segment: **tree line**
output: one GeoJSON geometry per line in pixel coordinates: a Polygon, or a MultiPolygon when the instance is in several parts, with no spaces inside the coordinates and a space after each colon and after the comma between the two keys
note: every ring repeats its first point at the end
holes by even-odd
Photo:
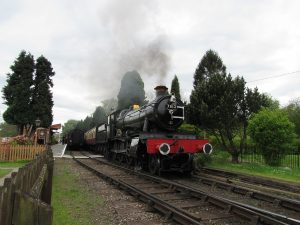
{"type": "MultiPolygon", "coordinates": [[[[15,126],[8,126],[11,125],[15,125],[19,134],[22,134],[23,130],[26,125],[35,125],[35,120],[40,119],[42,127],[48,127],[52,124],[53,118],[52,110],[53,106],[53,96],[52,92],[53,84],[52,78],[55,74],[50,61],[42,55],[35,60],[33,55],[23,50],[19,55],[11,66],[11,73],[7,73],[7,83],[2,90],[4,102],[7,106],[6,110],[3,114],[3,118],[7,124],[3,123],[2,127],[9,128],[9,133],[15,133],[10,130],[15,126]]],[[[5,132],[2,128],[1,132],[5,132]]]]}
{"type": "MultiPolygon", "coordinates": [[[[202,58],[195,70],[192,90],[189,101],[186,105],[186,125],[190,130],[192,126],[205,132],[207,136],[214,139],[215,143],[232,155],[232,162],[238,162],[239,154],[245,150],[249,141],[254,142],[260,149],[264,149],[263,156],[269,164],[279,164],[278,156],[292,147],[299,146],[300,126],[300,99],[295,99],[285,108],[280,108],[279,102],[268,95],[259,92],[257,88],[250,89],[246,86],[246,82],[242,76],[233,77],[229,72],[218,53],[209,49],[202,58]]],[[[32,54],[22,51],[11,67],[12,72],[7,74],[7,83],[2,90],[3,96],[7,108],[3,115],[5,123],[0,124],[0,135],[4,136],[6,129],[10,135],[16,126],[20,134],[26,124],[33,124],[38,117],[42,122],[42,126],[49,127],[53,119],[52,111],[53,103],[53,98],[51,90],[53,86],[52,78],[55,74],[49,60],[42,56],[35,60],[32,54]]],[[[142,105],[148,102],[144,89],[144,83],[138,71],[131,71],[124,74],[117,98],[103,100],[92,114],[81,120],[68,120],[63,127],[63,135],[76,128],[86,131],[99,124],[106,122],[108,114],[113,110],[128,108],[134,104],[142,105]]],[[[180,99],[180,87],[178,78],[175,74],[171,84],[170,92],[180,99]]]]}
{"type": "Polygon", "coordinates": [[[116,110],[120,110],[128,108],[134,104],[143,105],[147,102],[144,89],[144,83],[140,75],[137,71],[130,71],[125,73],[121,81],[120,89],[116,99],[114,98],[108,99],[101,101],[101,105],[97,106],[94,112],[90,116],[86,116],[85,119],[79,120],[80,121],[74,120],[70,120],[65,123],[63,127],[63,136],[74,129],[79,129],[85,132],[99,124],[103,123],[107,121],[107,117],[112,111],[116,110]]]}
{"type": "Polygon", "coordinates": [[[193,89],[190,98],[190,102],[187,108],[188,122],[195,125],[208,132],[208,134],[213,135],[221,147],[230,153],[232,157],[232,162],[237,163],[239,154],[244,151],[247,145],[247,137],[250,136],[253,142],[263,151],[262,154],[268,164],[277,164],[280,162],[279,157],[291,144],[295,135],[293,121],[299,124],[299,113],[300,105],[291,104],[285,109],[279,109],[279,102],[264,93],[259,93],[257,88],[251,89],[247,87],[244,78],[240,76],[234,78],[227,71],[226,67],[216,51],[210,50],[204,55],[194,73],[194,78],[193,89]]]}

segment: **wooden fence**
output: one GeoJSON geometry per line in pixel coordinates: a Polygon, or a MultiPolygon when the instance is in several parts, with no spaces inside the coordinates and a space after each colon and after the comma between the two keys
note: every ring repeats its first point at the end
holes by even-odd
{"type": "Polygon", "coordinates": [[[37,154],[41,153],[41,152],[45,151],[46,147],[46,145],[11,145],[8,144],[4,145],[0,145],[0,161],[8,161],[27,160],[31,160],[35,158],[37,154]]]}
{"type": "Polygon", "coordinates": [[[0,186],[0,225],[52,225],[52,216],[51,197],[52,187],[53,165],[53,157],[51,149],[47,147],[47,150],[40,153],[36,158],[16,172],[12,173],[10,178],[6,178],[4,181],[3,186],[0,186]]]}

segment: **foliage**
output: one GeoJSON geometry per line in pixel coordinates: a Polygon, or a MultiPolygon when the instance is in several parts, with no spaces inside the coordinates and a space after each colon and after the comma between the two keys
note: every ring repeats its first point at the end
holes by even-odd
{"type": "Polygon", "coordinates": [[[176,98],[179,99],[181,99],[180,91],[180,87],[178,79],[176,75],[175,74],[173,81],[172,79],[171,89],[171,93],[174,93],[176,98]]]}
{"type": "Polygon", "coordinates": [[[295,136],[294,131],[294,125],[289,120],[287,114],[280,110],[263,109],[258,113],[253,115],[249,122],[249,126],[248,127],[250,136],[261,150],[266,163],[269,165],[278,166],[281,158],[286,151],[288,146],[291,142],[295,136]]]}
{"type": "Polygon", "coordinates": [[[194,87],[195,89],[198,85],[198,84],[208,79],[213,75],[220,75],[225,76],[226,74],[226,67],[223,63],[222,59],[218,56],[217,52],[216,52],[212,50],[208,50],[201,60],[195,72],[194,77],[194,87]]]}
{"type": "Polygon", "coordinates": [[[93,117],[87,116],[84,120],[80,120],[76,126],[76,128],[81,130],[85,132],[92,128],[94,125],[93,121],[93,117]]]}
{"type": "Polygon", "coordinates": [[[105,112],[105,109],[101,106],[97,106],[92,116],[88,116],[83,120],[78,121],[78,122],[75,128],[79,129],[85,132],[94,127],[102,123],[106,122],[107,118],[107,116],[105,112]]]}
{"type": "Polygon", "coordinates": [[[7,123],[17,125],[20,133],[22,133],[24,125],[28,124],[33,124],[34,119],[31,103],[32,94],[33,76],[35,65],[33,56],[29,53],[22,51],[14,62],[14,63],[10,68],[12,71],[12,73],[7,74],[7,84],[2,90],[5,103],[8,107],[2,116],[7,123]]]}
{"type": "Polygon", "coordinates": [[[132,72],[127,72],[123,77],[121,81],[121,85],[120,90],[118,94],[118,109],[123,109],[128,108],[134,104],[136,104],[143,105],[145,102],[145,98],[144,83],[140,76],[140,74],[136,71],[130,71],[132,72]]]}
{"type": "Polygon", "coordinates": [[[273,98],[269,94],[263,93],[262,96],[263,100],[265,104],[264,107],[274,110],[278,109],[280,108],[280,104],[279,101],[273,98]]]}
{"type": "Polygon", "coordinates": [[[33,143],[33,141],[25,138],[22,136],[18,136],[14,137],[12,142],[9,143],[14,146],[19,145],[32,145],[33,143]]]}
{"type": "Polygon", "coordinates": [[[196,154],[195,157],[195,164],[196,168],[202,167],[206,166],[212,162],[212,159],[211,155],[204,154],[202,153],[198,153],[200,154],[196,154]]]}
{"type": "Polygon", "coordinates": [[[95,109],[95,110],[92,117],[93,117],[93,125],[95,126],[100,124],[106,122],[107,119],[105,111],[103,107],[99,106],[95,109]]]}
{"type": "Polygon", "coordinates": [[[5,103],[8,107],[2,116],[7,123],[17,125],[21,135],[24,125],[29,124],[34,124],[35,119],[40,118],[42,127],[49,127],[52,123],[53,118],[52,111],[53,104],[52,95],[50,88],[54,87],[51,78],[54,74],[51,64],[44,56],[40,56],[35,64],[34,58],[31,54],[24,51],[22,51],[11,67],[12,73],[7,74],[7,84],[2,90],[5,103]]]}
{"type": "Polygon", "coordinates": [[[206,130],[217,138],[218,142],[222,144],[224,149],[231,153],[233,162],[238,162],[238,156],[244,147],[245,146],[247,134],[246,133],[247,122],[251,114],[258,111],[262,107],[268,105],[264,100],[264,96],[259,93],[257,89],[246,89],[246,83],[243,78],[238,76],[234,78],[226,72],[226,67],[217,53],[211,50],[208,50],[201,60],[194,74],[194,89],[191,94],[190,99],[190,103],[187,110],[188,115],[187,117],[189,122],[206,130]],[[239,147],[234,141],[235,136],[242,131],[239,147]]]}
{"type": "Polygon", "coordinates": [[[69,120],[65,123],[64,124],[62,128],[62,136],[65,137],[66,135],[67,134],[74,129],[75,129],[75,128],[77,125],[79,121],[71,119],[72,120],[69,120]]]}
{"type": "Polygon", "coordinates": [[[53,106],[53,96],[51,90],[53,87],[52,77],[55,75],[51,64],[44,56],[40,56],[36,61],[36,71],[35,75],[33,92],[32,101],[32,105],[34,113],[34,117],[41,119],[41,127],[48,127],[52,124],[53,118],[52,110],[53,106]]]}
{"type": "Polygon", "coordinates": [[[241,116],[242,114],[240,110],[244,99],[245,82],[243,78],[239,77],[233,79],[230,74],[226,75],[226,69],[221,59],[216,52],[209,50],[202,59],[194,75],[194,89],[190,97],[189,116],[190,122],[203,128],[210,130],[215,136],[219,135],[221,139],[220,141],[224,146],[233,156],[233,160],[237,161],[238,150],[233,142],[234,134],[233,132],[239,128],[241,116]]]}
{"type": "Polygon", "coordinates": [[[5,122],[1,123],[0,124],[0,137],[12,137],[18,135],[17,125],[16,127],[16,125],[12,125],[5,122]]]}
{"type": "Polygon", "coordinates": [[[53,133],[55,134],[51,135],[51,144],[57,144],[59,139],[59,134],[57,133],[53,133]]]}
{"type": "MultiPolygon", "coordinates": [[[[284,109],[287,113],[290,120],[292,122],[295,124],[295,130],[299,138],[300,136],[300,98],[299,98],[291,101],[284,109]]],[[[300,146],[299,144],[298,146],[300,146]]]]}

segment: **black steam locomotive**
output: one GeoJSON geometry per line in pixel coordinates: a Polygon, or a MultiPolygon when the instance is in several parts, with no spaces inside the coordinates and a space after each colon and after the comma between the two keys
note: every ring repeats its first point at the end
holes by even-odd
{"type": "Polygon", "coordinates": [[[211,153],[212,147],[207,140],[198,140],[195,135],[183,133],[179,133],[177,130],[184,121],[184,106],[182,102],[173,95],[169,94],[165,86],[156,86],[156,98],[149,103],[141,107],[134,104],[132,108],[114,112],[109,115],[107,122],[91,129],[84,134],[84,138],[87,145],[94,150],[103,153],[106,158],[115,160],[140,167],[145,170],[149,170],[153,175],[164,171],[179,171],[189,173],[193,170],[193,154],[200,152],[207,154],[211,153]]]}

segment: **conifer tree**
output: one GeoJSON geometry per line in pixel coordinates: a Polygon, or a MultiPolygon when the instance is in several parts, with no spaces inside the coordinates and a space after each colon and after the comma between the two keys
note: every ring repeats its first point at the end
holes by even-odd
{"type": "Polygon", "coordinates": [[[36,62],[36,71],[35,75],[33,92],[32,101],[32,107],[34,111],[35,118],[39,118],[41,121],[41,127],[48,127],[52,124],[53,118],[52,110],[53,106],[53,95],[51,89],[53,86],[52,78],[55,74],[51,64],[44,56],[40,56],[36,62]]]}
{"type": "Polygon", "coordinates": [[[180,91],[180,87],[178,79],[176,75],[175,76],[173,80],[172,79],[171,89],[171,93],[174,93],[176,97],[176,98],[181,99],[180,91]]]}
{"type": "Polygon", "coordinates": [[[120,90],[118,96],[118,109],[122,109],[129,108],[131,105],[136,104],[143,105],[145,102],[145,98],[144,83],[140,76],[140,74],[136,71],[130,71],[132,72],[127,72],[122,79],[121,84],[120,90]]]}
{"type": "Polygon", "coordinates": [[[34,60],[33,56],[25,51],[21,51],[18,57],[14,62],[14,63],[11,67],[12,73],[7,74],[7,84],[2,90],[5,103],[8,107],[4,113],[3,117],[6,122],[10,124],[17,125],[20,134],[22,133],[24,125],[29,124],[33,124],[35,119],[33,113],[31,105],[32,91],[33,79],[33,75],[35,67],[34,60]]]}

